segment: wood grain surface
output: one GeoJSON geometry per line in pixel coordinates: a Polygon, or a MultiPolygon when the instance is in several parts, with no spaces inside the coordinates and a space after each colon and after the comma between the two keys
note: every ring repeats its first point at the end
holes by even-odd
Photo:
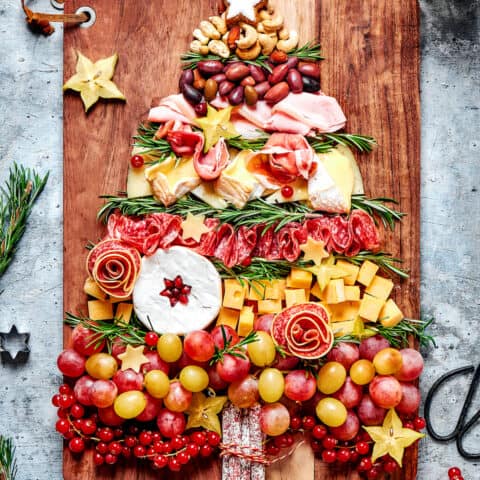
{"type": "MultiPolygon", "coordinates": [[[[132,134],[140,121],[145,118],[152,98],[176,92],[180,67],[179,55],[188,49],[192,31],[200,21],[217,11],[218,1],[161,0],[66,0],[65,9],[68,14],[85,4],[95,8],[97,19],[92,28],[66,28],[64,40],[64,74],[66,80],[74,73],[77,49],[94,61],[117,52],[120,58],[114,80],[127,98],[127,103],[100,101],[86,116],[77,94],[66,94],[64,104],[64,309],[78,313],[86,311],[86,298],[82,290],[85,274],[86,242],[98,240],[103,234],[103,227],[94,220],[101,201],[99,195],[124,190],[132,134]]],[[[419,24],[417,1],[394,2],[385,0],[275,0],[291,27],[299,29],[302,40],[320,39],[326,59],[322,65],[322,90],[337,98],[348,118],[347,131],[373,135],[380,145],[373,154],[359,157],[367,194],[371,196],[389,196],[399,199],[401,210],[409,214],[394,234],[385,233],[385,250],[401,257],[410,271],[410,279],[395,287],[395,296],[407,316],[419,318],[419,170],[420,166],[419,59],[419,24]]],[[[127,467],[95,469],[90,453],[78,459],[64,450],[64,479],[109,479],[140,480],[158,478],[220,479],[219,462],[198,462],[176,475],[169,473],[162,474],[132,463],[127,467]]],[[[314,457],[308,445],[302,445],[291,458],[268,468],[268,479],[300,479],[352,480],[359,478],[357,474],[326,466],[314,457]]],[[[417,448],[410,448],[405,458],[403,471],[395,479],[416,479],[417,448]]],[[[64,344],[70,344],[70,328],[64,329],[64,344]]]]}

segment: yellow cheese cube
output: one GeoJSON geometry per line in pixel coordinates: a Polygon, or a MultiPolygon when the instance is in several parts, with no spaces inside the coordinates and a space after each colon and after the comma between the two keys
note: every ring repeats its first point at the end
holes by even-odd
{"type": "Polygon", "coordinates": [[[335,337],[352,334],[354,326],[354,319],[349,321],[338,322],[333,324],[332,325],[332,329],[335,337]]]}
{"type": "Polygon", "coordinates": [[[305,294],[306,302],[309,302],[311,293],[311,290],[309,289],[305,289],[305,294]]]}
{"type": "Polygon", "coordinates": [[[360,299],[360,287],[358,286],[345,286],[345,300],[348,301],[359,301],[360,299]]]}
{"type": "Polygon", "coordinates": [[[365,290],[365,292],[380,299],[387,300],[393,288],[393,281],[389,279],[376,275],[368,286],[365,290]]]}
{"type": "Polygon", "coordinates": [[[344,282],[343,278],[341,279],[334,279],[329,282],[325,290],[323,299],[325,300],[327,304],[335,304],[340,303],[345,301],[345,293],[344,282]]]}
{"type": "Polygon", "coordinates": [[[239,336],[244,337],[248,335],[253,329],[253,327],[255,316],[253,312],[253,307],[247,306],[242,308],[239,319],[238,328],[238,332],[239,336]]]}
{"type": "Polygon", "coordinates": [[[292,288],[297,288],[295,289],[301,288],[306,289],[311,288],[312,278],[312,273],[308,271],[300,269],[292,268],[290,274],[287,278],[287,287],[292,288]]]}
{"type": "Polygon", "coordinates": [[[355,285],[359,273],[360,267],[357,266],[345,260],[337,260],[336,265],[348,275],[343,277],[345,285],[351,285],[349,286],[355,285]]]}
{"type": "Polygon", "coordinates": [[[367,287],[371,283],[377,272],[379,268],[375,263],[368,261],[363,262],[362,266],[360,268],[357,279],[357,282],[367,287]]]}
{"type": "Polygon", "coordinates": [[[381,310],[379,316],[380,322],[383,326],[388,327],[393,327],[397,325],[404,317],[404,315],[396,304],[393,299],[389,299],[385,304],[381,310]]]}
{"type": "Polygon", "coordinates": [[[230,309],[223,307],[220,310],[219,315],[217,319],[216,325],[229,325],[232,329],[236,329],[239,318],[240,312],[237,310],[230,309]]]}
{"type": "Polygon", "coordinates": [[[105,302],[98,300],[89,300],[88,303],[88,314],[90,319],[95,320],[111,320],[113,317],[113,307],[111,303],[105,302]]]}
{"type": "Polygon", "coordinates": [[[259,300],[258,303],[258,313],[261,314],[266,314],[279,313],[282,309],[282,301],[280,300],[259,300]]]}
{"type": "Polygon", "coordinates": [[[84,288],[84,292],[88,295],[97,299],[102,300],[106,300],[107,298],[107,294],[100,289],[100,288],[93,278],[89,277],[85,280],[84,288]]]}
{"type": "Polygon", "coordinates": [[[331,322],[341,322],[349,320],[355,320],[358,315],[359,315],[360,301],[354,301],[350,302],[345,302],[333,305],[329,305],[331,313],[331,322]]]}
{"type": "Polygon", "coordinates": [[[322,291],[318,282],[317,280],[314,285],[310,291],[310,294],[319,299],[322,299],[322,291]]]}
{"type": "Polygon", "coordinates": [[[287,308],[294,305],[305,303],[307,301],[304,289],[286,289],[285,292],[286,306],[287,308]]]}
{"type": "Polygon", "coordinates": [[[231,309],[241,310],[243,306],[246,293],[247,293],[248,287],[246,282],[242,285],[238,280],[234,279],[229,279],[224,281],[224,291],[223,306],[231,309]]]}
{"type": "Polygon", "coordinates": [[[127,301],[131,301],[132,300],[132,296],[131,296],[124,298],[119,298],[110,296],[108,299],[109,302],[113,304],[127,301]]]}
{"type": "Polygon", "coordinates": [[[254,300],[256,301],[265,299],[267,288],[269,282],[265,280],[266,281],[253,280],[255,281],[250,282],[250,286],[248,295],[248,299],[250,300],[254,300]]]}
{"type": "Polygon", "coordinates": [[[266,283],[265,299],[280,300],[286,299],[285,298],[286,279],[276,279],[266,283]]]}
{"type": "Polygon", "coordinates": [[[116,310],[115,317],[115,319],[124,323],[128,324],[130,321],[133,309],[133,304],[129,303],[118,303],[116,310]]]}
{"type": "Polygon", "coordinates": [[[365,293],[360,305],[359,315],[363,318],[372,322],[376,322],[378,320],[380,312],[382,308],[385,303],[385,301],[372,296],[365,293]]]}

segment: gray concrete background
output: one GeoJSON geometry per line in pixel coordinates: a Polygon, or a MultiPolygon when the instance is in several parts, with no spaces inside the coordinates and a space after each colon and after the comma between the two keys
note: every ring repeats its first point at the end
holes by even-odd
{"type": "MultiPolygon", "coordinates": [[[[9,165],[16,161],[44,172],[50,169],[50,179],[46,190],[37,203],[15,262],[0,281],[0,331],[8,331],[13,323],[22,330],[31,332],[31,356],[27,365],[18,367],[0,364],[0,433],[13,437],[17,446],[20,480],[61,480],[61,442],[52,429],[56,416],[49,399],[61,381],[56,369],[56,355],[61,349],[62,289],[62,76],[62,31],[60,27],[50,38],[32,35],[25,26],[19,0],[0,0],[0,183],[5,179],[9,165]]],[[[480,339],[478,322],[480,273],[480,226],[479,123],[480,64],[479,49],[479,1],[462,0],[422,0],[420,4],[422,16],[422,61],[421,78],[422,100],[422,310],[436,317],[434,329],[439,348],[426,353],[426,369],[421,381],[424,394],[439,375],[454,367],[480,362],[478,346],[480,339]]],[[[465,479],[480,479],[480,465],[459,458],[454,444],[438,444],[427,438],[421,445],[418,479],[447,478],[447,469],[454,464],[463,470],[465,479]]],[[[438,431],[445,431],[456,417],[468,385],[466,381],[459,381],[442,390],[442,400],[434,404],[438,431]]],[[[478,450],[480,434],[478,427],[465,444],[478,450]]],[[[36,10],[50,10],[49,0],[38,0],[31,3],[36,10]]],[[[480,408],[479,394],[472,412],[480,408]]]]}

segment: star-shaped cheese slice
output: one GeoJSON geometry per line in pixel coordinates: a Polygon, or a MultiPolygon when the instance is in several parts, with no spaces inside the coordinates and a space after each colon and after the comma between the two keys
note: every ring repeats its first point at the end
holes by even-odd
{"type": "Polygon", "coordinates": [[[395,410],[392,407],[388,412],[381,427],[363,427],[368,433],[374,442],[374,446],[372,454],[372,462],[385,455],[388,454],[401,466],[405,448],[411,445],[417,440],[426,436],[411,429],[403,428],[402,423],[395,410]]]}
{"type": "Polygon", "coordinates": [[[124,95],[111,80],[114,74],[116,64],[118,60],[117,53],[110,57],[93,62],[78,51],[78,58],[76,68],[76,72],[63,86],[64,91],[70,89],[79,92],[85,107],[86,113],[91,106],[95,104],[99,98],[126,100],[124,95]]]}
{"type": "Polygon", "coordinates": [[[182,239],[186,240],[191,238],[197,242],[199,242],[201,237],[204,233],[208,233],[211,229],[204,224],[205,215],[195,215],[188,213],[185,219],[181,222],[182,232],[182,239]]]}
{"type": "Polygon", "coordinates": [[[140,372],[140,368],[142,364],[149,362],[149,359],[143,354],[144,346],[134,347],[128,344],[124,353],[118,355],[118,357],[121,361],[121,370],[132,369],[138,373],[140,372]]]}
{"type": "Polygon", "coordinates": [[[238,23],[242,21],[253,24],[257,24],[257,14],[259,9],[265,6],[267,2],[264,0],[226,0],[226,3],[228,6],[227,14],[226,15],[227,23],[230,24],[238,23]]]}
{"type": "Polygon", "coordinates": [[[232,123],[230,121],[231,112],[233,107],[228,107],[224,109],[217,110],[209,105],[207,106],[207,116],[196,120],[197,125],[202,129],[205,137],[204,153],[206,153],[217,143],[220,138],[228,139],[236,137],[239,135],[232,123]]]}
{"type": "Polygon", "coordinates": [[[207,397],[202,393],[194,393],[189,407],[186,411],[188,418],[186,429],[195,428],[204,428],[207,430],[213,431],[221,435],[221,428],[218,414],[222,411],[223,407],[227,400],[226,396],[207,397]]]}
{"type": "Polygon", "coordinates": [[[320,264],[317,264],[307,269],[315,275],[319,284],[321,291],[323,291],[332,279],[337,279],[346,277],[349,274],[343,270],[339,267],[335,265],[335,257],[331,255],[321,261],[320,264]]]}
{"type": "Polygon", "coordinates": [[[320,265],[323,259],[330,257],[328,253],[325,249],[325,244],[322,240],[318,241],[309,236],[306,243],[302,244],[300,248],[304,253],[303,261],[307,261],[312,260],[316,265],[320,265]]]}

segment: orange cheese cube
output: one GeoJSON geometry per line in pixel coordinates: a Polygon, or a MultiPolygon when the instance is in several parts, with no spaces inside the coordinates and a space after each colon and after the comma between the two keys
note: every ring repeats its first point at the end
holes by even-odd
{"type": "Polygon", "coordinates": [[[232,329],[236,329],[239,318],[240,312],[237,310],[230,309],[223,307],[220,310],[219,315],[217,319],[216,325],[229,325],[232,329]]]}
{"type": "Polygon", "coordinates": [[[396,304],[393,299],[389,299],[385,304],[380,312],[379,316],[380,322],[383,326],[388,327],[394,327],[405,317],[400,309],[396,304]]]}
{"type": "Polygon", "coordinates": [[[266,297],[267,287],[269,282],[265,280],[259,281],[261,280],[254,280],[250,282],[250,286],[248,295],[248,299],[257,301],[260,300],[264,300],[266,297]]]}
{"type": "Polygon", "coordinates": [[[268,314],[279,313],[282,309],[282,301],[280,300],[259,300],[258,303],[258,313],[261,314],[268,314]]]}
{"type": "Polygon", "coordinates": [[[342,303],[330,305],[329,306],[331,313],[331,322],[340,322],[354,320],[359,315],[360,303],[361,302],[357,301],[347,302],[342,303]]]}
{"type": "Polygon", "coordinates": [[[90,319],[95,320],[109,320],[113,319],[113,308],[111,303],[105,302],[98,300],[89,300],[88,303],[88,314],[90,319]]]}
{"type": "Polygon", "coordinates": [[[125,298],[119,298],[110,296],[108,299],[109,302],[113,304],[123,302],[130,301],[132,300],[132,296],[131,295],[125,298]]]}
{"type": "Polygon", "coordinates": [[[324,295],[321,300],[325,300],[327,304],[335,304],[340,303],[345,301],[345,293],[344,282],[343,278],[339,279],[334,279],[330,281],[325,289],[324,295]]]}
{"type": "Polygon", "coordinates": [[[385,300],[389,297],[394,285],[392,280],[376,275],[368,286],[365,290],[365,292],[375,297],[385,300]]]}
{"type": "Polygon", "coordinates": [[[322,299],[322,291],[318,282],[317,280],[314,285],[310,291],[310,294],[319,299],[322,299]]]}
{"type": "Polygon", "coordinates": [[[345,300],[348,301],[359,301],[360,299],[360,287],[358,286],[345,286],[345,300]]]}
{"type": "Polygon", "coordinates": [[[286,279],[276,279],[265,283],[266,284],[265,299],[277,300],[281,300],[285,299],[286,279]]]}
{"type": "Polygon", "coordinates": [[[333,324],[332,325],[332,329],[335,337],[352,334],[353,333],[354,325],[355,320],[351,320],[349,321],[337,322],[333,324]]]}
{"type": "Polygon", "coordinates": [[[115,317],[116,321],[121,321],[122,323],[127,324],[129,323],[132,315],[133,308],[133,304],[129,303],[118,303],[116,310],[115,317]]]}
{"type": "Polygon", "coordinates": [[[249,306],[246,306],[241,309],[239,320],[238,327],[237,331],[239,336],[244,337],[248,335],[253,329],[253,327],[255,316],[253,312],[253,307],[249,306]]]}
{"type": "Polygon", "coordinates": [[[307,289],[311,288],[312,280],[312,273],[308,271],[296,268],[292,268],[290,273],[286,280],[287,287],[297,289],[304,288],[302,289],[307,289]]]}
{"type": "Polygon", "coordinates": [[[228,279],[224,281],[224,291],[223,306],[232,309],[241,310],[243,306],[244,302],[245,296],[248,290],[248,287],[245,281],[243,285],[236,279],[228,279]]]}
{"type": "Polygon", "coordinates": [[[363,318],[372,322],[376,322],[378,320],[380,312],[382,308],[385,303],[385,301],[372,296],[367,294],[365,294],[361,301],[359,315],[363,318]]]}
{"type": "Polygon", "coordinates": [[[379,268],[377,265],[372,262],[368,260],[364,262],[360,268],[357,279],[357,282],[367,287],[371,283],[377,272],[379,268]]]}
{"type": "Polygon", "coordinates": [[[359,273],[360,267],[357,266],[345,260],[339,260],[336,262],[336,266],[337,266],[347,274],[347,276],[343,278],[345,284],[350,286],[355,285],[359,273]]]}
{"type": "Polygon", "coordinates": [[[85,280],[84,287],[84,291],[86,294],[99,300],[106,300],[107,298],[107,294],[102,290],[100,288],[93,278],[89,277],[85,280]]]}
{"type": "Polygon", "coordinates": [[[306,294],[304,289],[287,289],[285,290],[285,294],[286,306],[287,308],[294,305],[305,303],[307,302],[306,294]]]}

